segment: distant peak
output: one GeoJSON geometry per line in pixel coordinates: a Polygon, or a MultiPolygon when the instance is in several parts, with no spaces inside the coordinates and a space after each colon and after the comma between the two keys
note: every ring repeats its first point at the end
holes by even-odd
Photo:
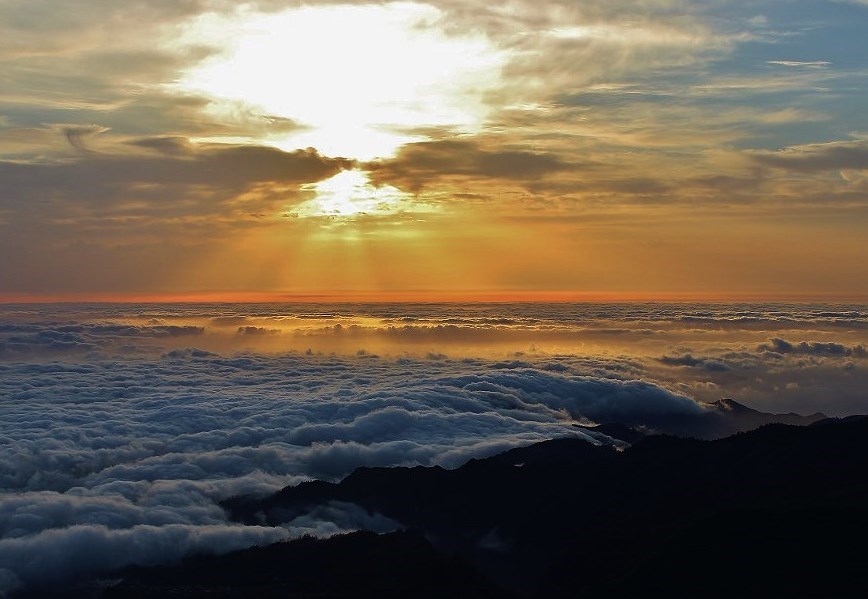
{"type": "Polygon", "coordinates": [[[759,413],[758,411],[748,407],[730,398],[723,398],[709,404],[719,411],[745,413],[759,413]]]}

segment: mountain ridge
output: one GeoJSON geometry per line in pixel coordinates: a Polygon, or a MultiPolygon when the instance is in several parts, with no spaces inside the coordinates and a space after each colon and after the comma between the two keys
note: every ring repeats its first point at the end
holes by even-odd
{"type": "MultiPolygon", "coordinates": [[[[775,423],[718,440],[701,440],[662,435],[650,436],[623,450],[591,444],[577,438],[555,439],[512,450],[450,470],[437,467],[360,468],[337,484],[314,481],[286,488],[267,498],[234,498],[223,505],[238,522],[283,523],[329,502],[347,503],[394,520],[405,529],[418,532],[434,553],[418,552],[420,562],[413,567],[425,572],[431,555],[446,558],[461,572],[469,568],[481,576],[480,592],[519,597],[633,597],[640,593],[680,597],[714,597],[851,597],[868,595],[868,578],[859,552],[847,551],[868,536],[868,416],[806,427],[775,423]],[[728,563],[725,575],[708,563],[728,563]]],[[[166,569],[141,569],[121,575],[125,580],[106,591],[105,598],[128,598],[145,588],[156,594],[178,588],[179,581],[229,597],[242,597],[246,586],[226,587],[203,567],[185,570],[183,565],[167,578],[166,569]]],[[[219,571],[244,563],[244,550],[220,565],[219,571]]],[[[327,597],[367,597],[349,588],[327,597]]],[[[343,559],[364,561],[366,541],[358,541],[360,555],[343,559]]],[[[362,572],[358,588],[373,589],[362,572]]],[[[326,539],[323,548],[342,541],[326,539]]]]}

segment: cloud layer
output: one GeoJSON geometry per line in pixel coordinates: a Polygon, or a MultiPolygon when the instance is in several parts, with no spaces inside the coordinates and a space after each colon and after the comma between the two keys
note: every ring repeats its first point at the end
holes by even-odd
{"type": "Polygon", "coordinates": [[[217,501],[236,494],[265,493],[308,478],[339,479],[359,466],[439,464],[452,468],[470,459],[556,436],[578,436],[603,444],[613,440],[573,427],[574,422],[620,422],[654,430],[704,414],[702,403],[728,396],[765,410],[840,413],[865,412],[867,315],[859,307],[612,305],[529,304],[491,305],[162,305],[109,305],[5,306],[0,333],[0,562],[4,563],[3,589],[64,582],[114,566],[171,560],[193,551],[222,551],[307,533],[328,534],[361,526],[386,530],[395,523],[359,513],[351,506],[330,506],[276,529],[229,524],[217,501]]]}
{"type": "Polygon", "coordinates": [[[387,361],[369,357],[257,356],[220,357],[205,351],[174,351],[158,359],[67,363],[6,364],[3,368],[3,405],[0,522],[0,549],[8,586],[53,583],[130,563],[169,561],[194,550],[220,551],[269,542],[307,531],[335,532],[335,515],[315,515],[280,530],[230,525],[216,502],[234,494],[267,492],[310,477],[337,479],[361,465],[436,464],[456,466],[469,459],[555,436],[586,436],[571,426],[571,416],[614,418],[633,413],[633,420],[653,423],[655,415],[701,410],[695,403],[648,383],[559,374],[528,367],[504,370],[483,361],[387,361]]]}

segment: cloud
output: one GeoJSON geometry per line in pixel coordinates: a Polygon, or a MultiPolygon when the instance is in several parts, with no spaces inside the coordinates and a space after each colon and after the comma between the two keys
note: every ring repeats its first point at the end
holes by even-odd
{"type": "Polygon", "coordinates": [[[721,48],[725,43],[687,3],[674,13],[670,3],[653,1],[637,6],[593,0],[579,4],[555,1],[537,3],[517,2],[506,7],[475,2],[449,1],[441,4],[451,27],[460,30],[481,30],[503,46],[515,50],[515,58],[506,68],[507,78],[522,84],[507,88],[513,99],[526,97],[530,93],[561,87],[583,86],[591,82],[668,66],[685,65],[701,60],[705,51],[721,48]]]}
{"type": "Polygon", "coordinates": [[[251,326],[242,326],[237,328],[237,334],[242,335],[268,335],[279,334],[281,331],[278,329],[270,329],[261,327],[251,326]]]}
{"type": "MultiPolygon", "coordinates": [[[[658,370],[651,367],[645,376],[653,380],[670,377],[670,386],[700,400],[708,402],[724,397],[732,397],[762,411],[780,413],[793,411],[804,414],[820,412],[838,416],[864,412],[864,394],[862,389],[868,381],[867,357],[862,331],[837,327],[844,322],[832,322],[801,327],[788,326],[782,321],[776,326],[766,322],[751,333],[746,328],[739,336],[747,334],[748,338],[766,338],[765,342],[753,344],[747,341],[731,344],[721,343],[722,339],[710,345],[684,340],[672,352],[655,360],[668,367],[678,366],[677,374],[668,369],[658,370]],[[795,342],[781,336],[768,338],[767,333],[776,330],[787,336],[801,332],[817,335],[822,331],[825,340],[795,342]]],[[[815,315],[825,315],[819,309],[815,315]]]]}
{"type": "MultiPolygon", "coordinates": [[[[202,14],[230,14],[238,7],[229,2],[215,1],[153,2],[110,6],[100,0],[84,0],[70,11],[39,0],[22,5],[3,4],[0,11],[0,71],[8,91],[0,101],[0,109],[9,126],[29,130],[32,137],[43,123],[66,123],[72,130],[96,126],[112,132],[99,141],[121,143],[130,137],[195,136],[251,139],[300,129],[299,125],[287,116],[263,114],[261,109],[243,102],[217,102],[213,99],[179,91],[174,83],[191,67],[224,51],[222,40],[211,45],[182,43],[180,32],[188,21],[202,14]]],[[[25,148],[29,160],[62,157],[62,150],[43,143],[25,148]]],[[[84,138],[77,134],[69,139],[75,147],[84,138]]],[[[8,157],[9,147],[0,148],[0,158],[8,157]]]]}
{"type": "Polygon", "coordinates": [[[52,217],[59,219],[89,207],[99,207],[102,212],[115,210],[133,198],[147,201],[148,208],[155,214],[173,214],[219,212],[220,204],[194,201],[197,196],[216,197],[227,201],[243,191],[259,184],[296,185],[328,177],[351,165],[347,160],[323,157],[312,150],[284,152],[275,148],[259,146],[220,144],[189,146],[177,138],[167,139],[140,140],[146,147],[159,149],[164,153],[157,155],[109,155],[92,153],[72,162],[40,164],[27,164],[0,162],[0,178],[4,183],[0,204],[11,218],[32,216],[34,200],[49,197],[55,198],[52,217]],[[154,202],[155,190],[164,197],[185,198],[184,202],[154,202]]]}
{"type": "Polygon", "coordinates": [[[84,144],[87,138],[108,131],[109,128],[96,125],[58,125],[65,136],[70,145],[81,151],[88,151],[84,144]]]}
{"type": "MultiPolygon", "coordinates": [[[[124,190],[134,190],[137,185],[148,184],[158,186],[194,185],[217,189],[225,187],[236,191],[257,183],[299,183],[321,180],[351,165],[349,161],[322,157],[313,150],[286,152],[271,147],[223,144],[199,145],[196,150],[179,157],[167,156],[107,155],[91,156],[71,164],[34,164],[0,163],[0,176],[9,186],[0,197],[8,207],[14,207],[16,199],[25,194],[32,197],[63,188],[69,201],[82,201],[89,197],[118,201],[123,198],[118,194],[124,190]],[[78,181],[79,176],[88,181],[88,188],[78,181]],[[39,182],[38,186],[31,185],[33,180],[39,182]]],[[[146,145],[154,146],[154,140],[144,140],[146,145]]],[[[165,149],[168,145],[164,139],[161,147],[165,149]]],[[[180,148],[176,139],[173,143],[175,148],[180,148]]]]}
{"type": "Polygon", "coordinates": [[[204,327],[193,325],[164,325],[140,326],[124,324],[88,324],[60,324],[40,326],[7,325],[0,328],[0,359],[20,359],[77,353],[92,352],[98,353],[113,348],[127,348],[123,351],[129,351],[131,343],[139,342],[145,344],[160,340],[183,339],[200,335],[204,332],[204,327]]]}
{"type": "Polygon", "coordinates": [[[849,347],[840,343],[830,342],[805,342],[793,343],[780,338],[774,338],[767,344],[762,344],[758,347],[758,351],[765,351],[782,354],[796,354],[835,357],[842,357],[853,356],[864,357],[868,354],[865,348],[862,344],[849,347]]]}
{"type": "MultiPolygon", "coordinates": [[[[609,2],[515,1],[506,6],[469,0],[438,0],[418,28],[478,39],[504,62],[485,63],[485,86],[471,85],[441,112],[474,106],[468,127],[429,123],[389,133],[420,141],[369,165],[378,183],[391,183],[418,195],[406,203],[432,210],[360,219],[350,225],[364,238],[380,237],[372,278],[396,288],[398,256],[411,254],[392,232],[411,233],[421,256],[462,255],[466,269],[420,269],[438,279],[429,288],[464,287],[574,289],[580,288],[657,290],[740,285],[740,291],[850,290],[861,278],[855,258],[841,252],[841,225],[823,231],[822,255],[808,265],[795,247],[770,241],[761,253],[741,242],[768,237],[797,238],[813,225],[818,203],[835,206],[837,221],[857,224],[865,219],[864,164],[859,148],[813,148],[834,133],[858,131],[862,78],[858,36],[845,37],[857,46],[849,54],[839,51],[857,7],[829,16],[816,7],[795,12],[781,7],[656,1],[630,5],[609,2]],[[712,276],[702,265],[724,252],[727,272],[712,276]],[[463,251],[482,230],[491,243],[483,252],[463,251]],[[553,266],[579,254],[603,256],[565,269],[553,266]],[[648,264],[680,265],[645,279],[648,264]],[[636,265],[637,247],[654,249],[645,266],[636,265]],[[658,206],[653,227],[646,220],[649,205],[658,206]],[[691,243],[678,227],[682,224],[699,239],[691,243]],[[840,255],[851,262],[826,269],[840,255]],[[812,175],[794,183],[792,171],[812,175]],[[783,271],[799,263],[800,277],[783,271]]],[[[0,161],[0,279],[6,292],[46,293],[255,289],[282,290],[294,284],[304,291],[362,285],[351,273],[298,276],[312,245],[323,245],[320,228],[338,220],[289,218],[311,195],[297,186],[320,181],[353,164],[323,157],[308,163],[273,149],[302,131],[302,114],[282,114],[279,101],[267,111],[249,99],[230,102],[180,88],[179,82],[205,64],[230,56],[235,38],[190,42],[189,28],[213,19],[228,23],[232,35],[241,32],[235,23],[295,9],[284,2],[231,3],[220,0],[109,5],[99,0],[81,0],[73,10],[39,0],[0,6],[0,161]],[[226,254],[263,265],[261,269],[223,270],[226,254]]],[[[358,106],[351,94],[335,93],[311,106],[334,105],[352,128],[358,106]]],[[[380,65],[369,61],[364,68],[378,77],[380,65]]],[[[316,71],[317,52],[302,61],[316,71]]],[[[278,80],[262,65],[265,83],[278,80]]]]}
{"type": "Polygon", "coordinates": [[[374,180],[380,183],[393,183],[417,192],[431,182],[450,177],[465,177],[485,180],[498,179],[521,181],[534,181],[546,175],[576,167],[566,163],[556,155],[531,151],[506,149],[490,150],[484,149],[475,141],[444,140],[412,143],[402,147],[396,158],[373,163],[366,166],[372,170],[374,180]]]}
{"type": "Polygon", "coordinates": [[[679,356],[664,356],[659,359],[665,365],[683,366],[695,368],[702,368],[711,371],[726,371],[730,369],[729,365],[721,361],[702,358],[696,358],[690,353],[679,356]]]}
{"type": "MultiPolygon", "coordinates": [[[[447,361],[390,362],[364,356],[354,359],[289,356],[222,357],[209,352],[172,350],[165,358],[94,362],[89,364],[21,363],[3,365],[3,393],[24,409],[4,410],[0,434],[11,442],[0,463],[0,484],[8,490],[0,511],[0,556],[12,582],[48,584],[127,564],[172,560],[194,550],[224,551],[312,530],[334,532],[353,523],[351,518],[331,519],[335,514],[312,514],[279,530],[230,527],[216,502],[234,494],[267,492],[308,477],[341,478],[360,465],[433,464],[458,465],[469,459],[555,436],[581,436],[561,410],[568,403],[555,388],[551,397],[534,397],[519,383],[524,375],[492,374],[500,393],[481,383],[490,377],[443,378],[447,371],[477,369],[485,364],[462,365],[447,361]],[[423,376],[415,383],[405,380],[407,367],[423,376]],[[38,578],[48,568],[52,576],[38,578]]],[[[535,387],[556,386],[562,375],[545,374],[535,387]]],[[[600,383],[599,393],[612,393],[625,382],[600,383]]],[[[668,397],[659,389],[645,398],[650,402],[668,397]]]]}
{"type": "Polygon", "coordinates": [[[221,553],[254,545],[272,543],[288,537],[288,530],[278,527],[234,526],[226,525],[193,527],[174,524],[162,526],[139,525],[128,529],[117,530],[98,525],[75,525],[60,529],[50,529],[33,536],[0,539],[0,580],[5,586],[0,588],[3,593],[13,591],[17,588],[42,589],[77,579],[86,579],[90,576],[131,564],[151,565],[161,563],[169,563],[193,552],[221,553]]]}
{"type": "Polygon", "coordinates": [[[794,146],[775,152],[753,152],[752,157],[757,163],[767,166],[801,172],[809,173],[830,170],[852,169],[857,170],[868,169],[868,142],[861,140],[841,141],[794,146]]]}
{"type": "MultiPolygon", "coordinates": [[[[399,523],[378,513],[371,514],[359,506],[351,503],[333,501],[315,507],[309,512],[302,514],[293,514],[282,526],[293,532],[293,536],[301,536],[305,534],[321,537],[325,537],[357,530],[367,530],[379,533],[391,532],[402,527],[399,523]]],[[[278,508],[272,515],[277,518],[281,518],[281,513],[278,508]]]]}
{"type": "MultiPolygon", "coordinates": [[[[43,162],[0,161],[0,211],[4,232],[0,241],[0,279],[4,290],[84,290],[88,289],[139,290],[166,285],[166,279],[195,276],[201,266],[192,264],[225,248],[239,234],[252,227],[269,227],[280,221],[281,209],[305,199],[300,186],[329,177],[351,165],[347,160],[323,157],[312,150],[286,152],[267,146],[220,144],[187,145],[179,138],[147,139],[139,150],[109,153],[88,144],[89,151],[64,160],[43,162]]],[[[247,276],[244,271],[236,271],[236,276],[247,276]]]]}
{"type": "Polygon", "coordinates": [[[174,155],[189,154],[193,152],[195,147],[187,138],[179,136],[163,136],[133,140],[130,144],[155,150],[163,154],[174,155]]]}
{"type": "Polygon", "coordinates": [[[306,533],[329,534],[358,527],[386,529],[395,524],[347,505],[329,505],[312,514],[289,514],[282,528],[241,527],[228,523],[218,502],[233,495],[266,493],[311,478],[338,480],[360,466],[435,465],[455,467],[469,460],[553,437],[572,436],[610,444],[612,439],[572,426],[577,421],[618,421],[659,431],[701,420],[708,410],[693,398],[714,400],[726,395],[753,406],[810,412],[864,408],[865,350],[859,339],[864,313],[856,308],[715,306],[530,304],[459,306],[445,312],[442,305],[158,305],[116,305],[56,305],[50,313],[33,306],[5,306],[0,331],[0,438],[5,446],[0,458],[0,555],[2,588],[68,581],[111,567],[168,560],[202,550],[224,551],[306,533]],[[319,337],[288,334],[294,327],[346,343],[338,352],[235,352],[235,348],[281,340],[310,344],[319,337]],[[518,337],[524,350],[516,355],[511,333],[557,335],[557,355],[529,347],[529,337],[518,337]],[[420,347],[388,332],[398,322],[436,331],[420,347]],[[471,338],[465,331],[474,331],[499,348],[486,359],[476,349],[463,356],[449,356],[471,338]],[[588,344],[564,352],[567,339],[604,344],[606,354],[590,352],[588,344]],[[825,336],[798,343],[785,341],[799,330],[825,336]],[[238,327],[282,331],[281,335],[238,334],[238,327]],[[459,328],[460,336],[438,334],[444,325],[459,328]],[[390,345],[357,353],[387,338],[390,345]]]}
{"type": "Polygon", "coordinates": [[[803,61],[781,60],[771,60],[766,62],[769,64],[788,67],[819,68],[828,68],[832,63],[825,61],[803,61]]]}

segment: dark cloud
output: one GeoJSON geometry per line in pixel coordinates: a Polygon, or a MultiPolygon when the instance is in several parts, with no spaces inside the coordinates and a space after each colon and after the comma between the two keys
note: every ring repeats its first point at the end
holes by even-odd
{"type": "MultiPolygon", "coordinates": [[[[642,377],[654,380],[669,378],[669,386],[693,397],[708,402],[715,401],[721,397],[733,397],[763,411],[776,413],[795,412],[806,414],[822,412],[840,416],[864,412],[864,386],[868,383],[867,354],[864,342],[854,342],[862,329],[841,331],[836,324],[817,322],[806,329],[816,335],[821,330],[826,336],[839,335],[851,341],[789,341],[783,337],[773,337],[769,341],[755,345],[747,343],[722,343],[711,346],[689,341],[690,333],[685,333],[677,350],[655,360],[667,366],[680,366],[677,371],[651,369],[642,377]]],[[[738,335],[763,336],[763,330],[748,329],[738,335]]],[[[791,333],[801,329],[797,325],[779,329],[791,333]]],[[[834,313],[817,310],[816,315],[830,316],[834,313]]],[[[767,325],[766,331],[774,331],[775,327],[767,325]]]]}
{"type": "Polygon", "coordinates": [[[196,147],[186,137],[176,136],[164,136],[141,139],[130,142],[132,145],[155,150],[163,154],[173,155],[188,154],[192,153],[196,147]]]}
{"type": "Polygon", "coordinates": [[[781,338],[773,338],[769,343],[760,345],[757,351],[765,351],[782,354],[795,354],[819,356],[838,357],[856,356],[861,357],[866,356],[866,350],[863,345],[847,346],[839,343],[831,342],[802,342],[796,343],[790,342],[781,338]]]}
{"type": "Polygon", "coordinates": [[[837,170],[846,169],[863,170],[868,169],[868,143],[862,140],[834,142],[796,146],[775,152],[754,152],[750,155],[761,165],[808,173],[829,170],[837,170]]]}
{"type": "MultiPolygon", "coordinates": [[[[240,190],[257,183],[274,183],[295,184],[320,180],[351,166],[350,161],[338,158],[324,158],[311,149],[286,152],[267,146],[214,144],[187,148],[181,156],[91,155],[72,163],[26,164],[0,162],[0,180],[5,184],[0,199],[9,209],[29,197],[58,196],[69,201],[81,201],[87,199],[121,200],[138,185],[145,184],[164,186],[203,186],[217,190],[223,189],[240,190]]],[[[144,140],[144,146],[160,149],[180,148],[182,143],[176,138],[169,141],[144,140]]]]}
{"type": "Polygon", "coordinates": [[[87,138],[108,131],[108,128],[95,125],[60,125],[59,127],[65,136],[70,145],[79,150],[86,151],[87,149],[84,144],[87,138]]]}
{"type": "Polygon", "coordinates": [[[168,358],[178,360],[182,360],[198,358],[211,358],[219,356],[217,354],[197,348],[182,348],[180,349],[174,349],[164,354],[168,358]]]}
{"type": "Polygon", "coordinates": [[[139,326],[119,324],[101,324],[90,323],[86,324],[7,325],[0,328],[0,360],[8,360],[38,358],[50,355],[92,353],[101,353],[107,351],[129,351],[134,347],[129,344],[139,342],[148,343],[182,339],[200,335],[205,331],[204,327],[191,325],[169,325],[157,324],[149,326],[139,326]]]}
{"type": "Polygon", "coordinates": [[[530,182],[551,174],[576,167],[565,162],[555,154],[514,149],[487,150],[474,141],[449,140],[410,143],[403,146],[395,158],[369,164],[375,180],[384,183],[392,183],[416,191],[444,177],[457,176],[484,179],[499,179],[530,182]]]}
{"type": "Polygon", "coordinates": [[[730,370],[730,366],[727,364],[718,360],[700,358],[696,358],[690,353],[679,356],[664,356],[660,358],[660,362],[667,365],[684,366],[696,368],[700,368],[711,371],[725,371],[730,370]]]}
{"type": "Polygon", "coordinates": [[[218,317],[211,318],[210,323],[217,326],[233,326],[242,325],[248,321],[248,316],[220,316],[218,317]]]}
{"type": "Polygon", "coordinates": [[[0,211],[5,232],[0,240],[0,285],[5,290],[152,289],[165,274],[167,265],[180,265],[214,249],[204,249],[218,239],[224,242],[229,231],[261,224],[263,215],[275,215],[286,202],[301,201],[300,185],[330,177],[352,164],[345,159],[323,157],[312,150],[286,152],[270,147],[247,145],[189,145],[180,137],[141,139],[138,149],[114,154],[90,151],[62,161],[38,163],[0,161],[0,211]]]}
{"type": "Polygon", "coordinates": [[[242,326],[237,328],[237,334],[242,335],[251,335],[255,336],[279,334],[281,331],[278,329],[271,329],[262,327],[250,326],[242,326]]]}

